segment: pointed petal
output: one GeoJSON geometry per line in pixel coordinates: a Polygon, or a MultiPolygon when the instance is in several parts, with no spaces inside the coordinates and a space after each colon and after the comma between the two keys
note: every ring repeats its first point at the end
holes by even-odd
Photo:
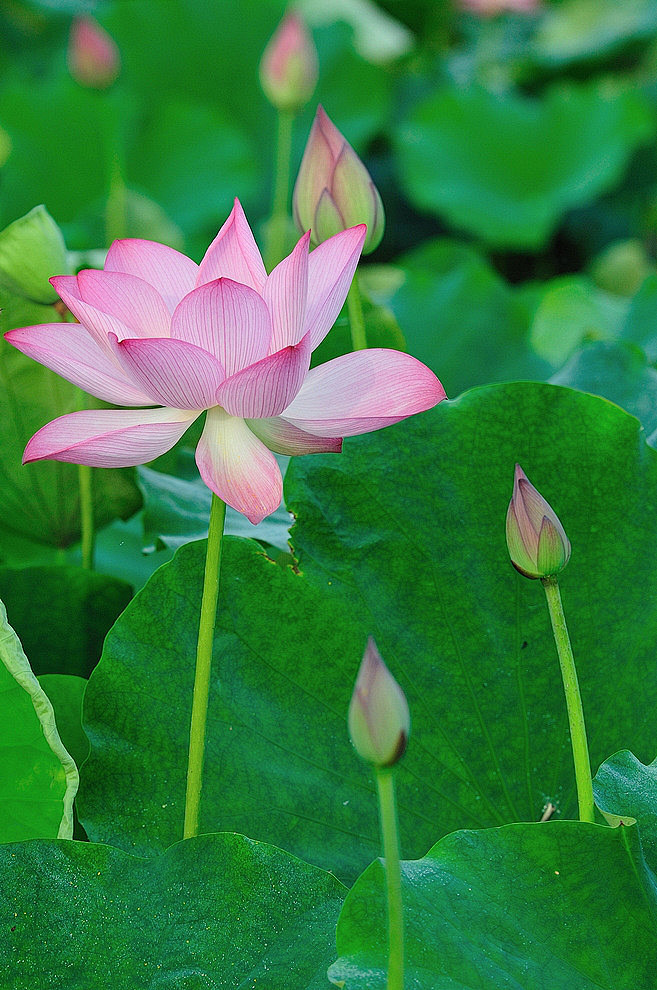
{"type": "Polygon", "coordinates": [[[267,355],[271,338],[271,319],[266,304],[260,295],[250,288],[226,278],[222,278],[201,286],[185,297],[173,315],[171,328],[173,337],[193,344],[214,355],[219,361],[227,375],[231,375],[267,355]]]}
{"type": "Polygon", "coordinates": [[[308,247],[310,234],[306,233],[299,241],[291,254],[280,262],[268,277],[263,296],[272,317],[273,332],[269,353],[273,353],[284,347],[298,343],[303,335],[308,283],[308,247]]]}
{"type": "Polygon", "coordinates": [[[163,298],[171,313],[183,297],[195,287],[198,273],[198,265],[189,258],[172,248],[154,241],[135,238],[114,241],[108,252],[104,267],[105,271],[121,272],[137,276],[155,288],[163,298]]]}
{"type": "Polygon", "coordinates": [[[200,265],[196,285],[201,285],[221,277],[226,277],[251,287],[261,294],[265,286],[267,275],[260,253],[240,203],[236,198],[232,212],[208,249],[200,265]]]}
{"type": "Polygon", "coordinates": [[[130,274],[100,271],[91,269],[79,272],[77,277],[80,296],[87,303],[99,310],[113,316],[128,328],[130,337],[169,337],[171,317],[162,297],[156,289],[142,279],[130,274]]]}
{"type": "Polygon", "coordinates": [[[19,350],[99,399],[121,405],[141,406],[153,404],[153,399],[144,393],[122,370],[80,323],[59,323],[15,329],[5,334],[5,338],[19,350]]]}
{"type": "Polygon", "coordinates": [[[23,462],[51,459],[102,467],[124,467],[145,463],[166,452],[177,442],[198,415],[197,411],[192,412],[173,409],[146,409],[142,410],[86,410],[67,414],[47,424],[32,437],[25,450],[23,462]]]}
{"type": "Polygon", "coordinates": [[[310,370],[297,396],[283,412],[283,418],[301,429],[320,436],[349,436],[373,431],[430,408],[446,397],[443,387],[432,371],[408,354],[386,349],[368,349],[347,354],[310,370]]]}
{"type": "Polygon", "coordinates": [[[246,418],[266,418],[276,416],[286,408],[300,389],[309,368],[311,355],[310,340],[307,334],[297,346],[285,348],[244,369],[225,381],[216,391],[216,403],[222,406],[230,415],[246,418]]]}
{"type": "Polygon", "coordinates": [[[218,360],[206,351],[188,342],[169,338],[159,339],[139,339],[134,338],[115,343],[117,356],[128,375],[142,387],[144,392],[152,397],[150,402],[179,409],[201,410],[215,404],[214,395],[226,376],[218,360]]]}
{"type": "Polygon", "coordinates": [[[534,579],[537,575],[537,560],[528,552],[516,513],[517,502],[512,499],[509,504],[506,519],[506,536],[509,553],[514,567],[527,577],[534,579]]]}
{"type": "Polygon", "coordinates": [[[318,246],[309,256],[308,294],[305,325],[304,330],[311,333],[313,351],[324,338],[333,325],[347,296],[360,255],[367,231],[366,226],[361,224],[336,235],[318,246]]]}
{"type": "Polygon", "coordinates": [[[323,125],[328,118],[320,105],[313,121],[298,173],[292,197],[294,218],[299,229],[304,230],[311,228],[314,221],[314,211],[324,189],[331,186],[334,162],[345,140],[339,135],[339,147],[335,147],[335,135],[331,129],[336,130],[332,125],[324,131],[323,125]]]}
{"type": "Polygon", "coordinates": [[[209,409],[203,433],[196,450],[196,460],[201,475],[206,485],[228,504],[246,516],[255,525],[278,508],[282,497],[282,477],[274,456],[251,431],[243,419],[231,417],[220,408],[209,409]]]}
{"type": "Polygon", "coordinates": [[[311,232],[313,243],[318,244],[343,231],[348,226],[329,190],[325,188],[322,192],[316,207],[311,232]]]}
{"type": "Polygon", "coordinates": [[[112,351],[108,338],[109,333],[114,333],[120,340],[131,334],[126,325],[114,316],[106,313],[87,303],[82,299],[78,285],[77,276],[55,276],[49,280],[62,300],[74,316],[89,332],[104,351],[112,358],[112,351]]]}
{"type": "Polygon", "coordinates": [[[332,452],[341,453],[342,445],[342,439],[320,437],[303,431],[289,423],[280,417],[276,418],[245,420],[251,430],[268,448],[276,453],[287,455],[301,455],[313,453],[332,452]]]}

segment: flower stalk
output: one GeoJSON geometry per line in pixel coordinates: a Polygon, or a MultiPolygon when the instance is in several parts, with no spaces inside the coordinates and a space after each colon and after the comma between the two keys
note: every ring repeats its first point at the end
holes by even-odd
{"type": "Polygon", "coordinates": [[[348,714],[349,735],[359,757],[373,767],[376,776],[386,880],[388,934],[389,949],[387,990],[403,990],[404,976],[403,914],[400,855],[394,780],[394,767],[404,754],[410,733],[410,714],[404,693],[380,656],[374,640],[369,637],[352,696],[348,714]]]}
{"type": "Polygon", "coordinates": [[[213,642],[219,590],[224,523],[226,505],[214,492],[212,497],[203,590],[200,616],[191,718],[183,838],[193,837],[198,834],[207,718],[210,684],[213,642]]]}
{"type": "Polygon", "coordinates": [[[363,312],[362,299],[359,285],[357,272],[355,272],[352,281],[347,297],[347,305],[353,351],[362,350],[367,349],[367,343],[366,330],[363,312]]]}
{"type": "Polygon", "coordinates": [[[549,576],[541,579],[546,595],[550,618],[558,653],[566,701],[574,763],[578,799],[579,817],[581,821],[594,822],[594,800],[589,756],[584,716],[576,668],[556,576],[549,576]]]}
{"type": "Polygon", "coordinates": [[[389,946],[388,965],[387,990],[403,990],[404,980],[404,944],[400,854],[394,776],[394,770],[377,768],[376,775],[386,880],[389,946]]]}
{"type": "Polygon", "coordinates": [[[289,218],[288,205],[290,178],[290,165],[294,112],[286,108],[280,108],[277,113],[277,129],[274,182],[272,201],[272,209],[267,231],[267,247],[265,253],[267,270],[271,271],[283,258],[286,248],[286,237],[289,218]]]}

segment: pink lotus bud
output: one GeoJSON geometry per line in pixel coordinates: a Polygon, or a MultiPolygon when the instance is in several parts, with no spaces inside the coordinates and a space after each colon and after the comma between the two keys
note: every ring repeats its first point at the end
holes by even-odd
{"type": "Polygon", "coordinates": [[[565,567],[570,557],[571,545],[560,521],[551,507],[529,481],[520,466],[516,464],[513,491],[506,518],[506,540],[512,564],[522,574],[532,579],[549,577],[558,573],[565,567]]]}
{"type": "Polygon", "coordinates": [[[73,78],[82,86],[100,89],[108,88],[116,79],[120,70],[120,57],[117,45],[108,33],[92,17],[83,16],[74,18],[71,28],[68,51],[68,67],[73,78]]]}
{"type": "Polygon", "coordinates": [[[395,764],[405,752],[410,731],[410,715],[405,695],[383,661],[372,638],[370,636],[358,674],[348,713],[348,725],[352,744],[362,759],[380,768],[386,768],[395,764]]]}
{"type": "Polygon", "coordinates": [[[320,104],[315,117],[304,153],[293,194],[293,210],[295,221],[301,232],[311,229],[311,240],[315,246],[337,233],[362,223],[367,225],[367,235],[363,249],[363,255],[373,251],[381,241],[385,224],[383,205],[379,193],[363,163],[329,118],[320,104]]]}
{"type": "Polygon", "coordinates": [[[283,19],[264,51],[260,65],[260,81],[265,94],[274,107],[280,110],[298,111],[309,101],[315,88],[318,77],[318,61],[317,52],[311,36],[302,20],[297,14],[290,12],[283,19]]]}

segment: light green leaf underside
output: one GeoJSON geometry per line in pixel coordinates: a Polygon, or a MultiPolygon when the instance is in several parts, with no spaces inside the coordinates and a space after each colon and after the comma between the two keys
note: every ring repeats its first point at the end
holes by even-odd
{"type": "Polygon", "coordinates": [[[0,820],[0,837],[5,842],[35,837],[51,837],[70,838],[73,833],[73,803],[78,787],[78,772],[73,760],[65,748],[58,733],[52,705],[33,673],[17,636],[8,622],[5,606],[0,601],[0,695],[1,703],[0,724],[0,747],[4,768],[0,792],[3,810],[0,820]]]}

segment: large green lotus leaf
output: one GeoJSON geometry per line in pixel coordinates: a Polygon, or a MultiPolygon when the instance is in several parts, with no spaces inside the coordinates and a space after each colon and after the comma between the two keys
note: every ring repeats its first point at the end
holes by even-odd
{"type": "Polygon", "coordinates": [[[335,954],[335,925],[345,890],[334,877],[311,867],[276,848],[233,834],[214,834],[179,843],[149,862],[108,846],[74,842],[29,842],[0,846],[0,895],[4,909],[5,933],[0,950],[0,985],[15,990],[98,988],[107,986],[110,973],[112,990],[207,990],[211,988],[257,987],[261,990],[319,990],[327,986],[326,968],[335,954]]]}
{"type": "MultiPolygon", "coordinates": [[[[353,876],[379,851],[375,798],[346,736],[346,710],[366,636],[343,605],[309,584],[302,575],[272,562],[255,542],[228,537],[225,543],[210,704],[201,821],[201,831],[237,830],[290,849],[305,859],[353,876]]],[[[172,562],[159,569],[109,632],[102,660],[91,677],[85,697],[84,724],[93,751],[83,770],[84,782],[77,809],[89,837],[146,855],[167,847],[182,836],[187,748],[205,542],[183,545],[172,562]],[[132,794],[128,803],[120,795],[132,794]]]]}
{"type": "Polygon", "coordinates": [[[634,149],[652,138],[654,127],[645,99],[638,91],[619,89],[605,81],[587,84],[563,83],[547,89],[541,100],[515,93],[491,93],[480,87],[460,88],[448,84],[421,101],[398,127],[396,137],[402,183],[415,205],[448,219],[453,226],[471,233],[499,248],[540,249],[568,209],[586,204],[618,182],[634,149]]]}
{"type": "MultiPolygon", "coordinates": [[[[6,530],[42,543],[64,547],[79,539],[78,469],[76,465],[53,461],[39,462],[25,466],[21,464],[24,447],[32,435],[48,421],[80,407],[82,392],[0,338],[0,422],[2,426],[2,444],[0,448],[0,478],[2,482],[2,517],[0,521],[0,534],[6,530]]],[[[94,512],[97,526],[102,526],[119,516],[125,517],[135,511],[140,503],[140,496],[133,479],[133,469],[93,471],[94,512]]],[[[0,333],[17,326],[57,322],[52,307],[37,306],[1,295],[0,333]]]]}
{"type": "Polygon", "coordinates": [[[78,784],[78,772],[58,733],[52,705],[33,673],[15,631],[9,624],[4,604],[0,600],[0,749],[2,768],[0,779],[0,842],[11,842],[30,838],[71,837],[73,828],[72,807],[78,784]]]}
{"type": "Polygon", "coordinates": [[[657,34],[657,3],[653,0],[625,0],[621,5],[614,0],[565,0],[558,4],[547,7],[533,36],[528,52],[530,60],[552,67],[567,65],[577,61],[595,60],[598,64],[603,57],[616,56],[624,49],[641,41],[647,42],[657,34]]]}
{"type": "Polygon", "coordinates": [[[199,245],[192,244],[196,254],[203,252],[209,243],[207,236],[214,236],[232,208],[235,195],[246,201],[252,198],[260,180],[254,161],[254,151],[240,127],[217,109],[199,102],[178,98],[162,103],[139,133],[138,141],[129,156],[128,173],[130,180],[151,195],[187,234],[196,234],[199,245]]]}
{"type": "MultiPolygon", "coordinates": [[[[12,150],[2,172],[2,196],[0,200],[0,224],[4,226],[29,210],[37,203],[44,203],[59,223],[71,222],[83,211],[103,201],[109,188],[110,167],[113,157],[119,104],[108,94],[77,85],[65,72],[54,78],[49,75],[7,78],[0,93],[0,119],[11,138],[12,150]],[[52,127],[56,121],[56,134],[66,134],[66,141],[56,140],[52,127]]],[[[125,100],[120,107],[125,113],[125,100]]]]}
{"type": "MultiPolygon", "coordinates": [[[[222,108],[224,113],[256,135],[262,130],[263,113],[266,103],[258,83],[258,63],[263,50],[285,11],[285,0],[262,0],[255,5],[249,0],[235,0],[229,4],[199,3],[195,0],[169,0],[164,4],[156,0],[116,0],[103,14],[102,23],[112,33],[121,51],[124,81],[143,99],[147,112],[174,97],[199,101],[210,107],[222,108]]],[[[163,146],[162,152],[165,157],[172,147],[163,146]]],[[[188,176],[190,187],[194,186],[194,176],[188,176]]]]}
{"type": "Polygon", "coordinates": [[[550,379],[552,384],[565,385],[602,396],[614,402],[638,418],[649,436],[657,429],[657,371],[648,364],[646,356],[640,348],[629,343],[608,341],[597,341],[585,345],[576,352],[562,369],[550,379]]]}
{"type": "MultiPolygon", "coordinates": [[[[559,822],[455,833],[445,837],[421,860],[403,863],[402,885],[405,921],[406,986],[419,990],[471,990],[475,987],[516,988],[531,990],[652,990],[657,963],[657,934],[654,917],[655,892],[645,876],[635,873],[635,860],[641,855],[636,829],[614,829],[575,822],[559,822]]],[[[348,893],[338,925],[337,941],[340,958],[329,970],[331,981],[347,990],[385,990],[387,958],[384,872],[379,861],[371,866],[348,893]]]]}
{"type": "MultiPolygon", "coordinates": [[[[657,490],[657,454],[645,445],[638,421],[607,401],[568,389],[530,383],[482,388],[378,434],[346,441],[344,454],[293,458],[286,479],[287,503],[298,520],[292,536],[299,562],[296,569],[276,567],[256,545],[228,539],[222,577],[208,728],[208,750],[201,816],[202,830],[234,829],[282,846],[310,861],[352,877],[379,851],[373,775],[357,761],[346,738],[345,713],[367,634],[371,633],[409,698],[414,727],[399,777],[403,849],[408,856],[421,856],[440,835],[458,828],[537,820],[549,800],[565,818],[577,812],[562,683],[541,585],[519,576],[509,563],[503,526],[517,460],[559,513],[574,547],[561,582],[580,678],[594,769],[612,750],[628,744],[643,760],[655,756],[657,614],[651,606],[657,531],[648,525],[657,490]]],[[[86,692],[85,725],[93,751],[83,770],[79,815],[91,838],[149,854],[181,837],[191,690],[205,544],[184,546],[150,581],[114,626],[86,692]]]]}
{"type": "Polygon", "coordinates": [[[343,585],[345,594],[408,695],[414,726],[408,753],[399,776],[401,800],[440,822],[441,830],[500,820],[537,820],[546,801],[554,802],[565,817],[575,813],[574,785],[562,686],[541,583],[522,578],[509,564],[503,526],[517,461],[559,514],[573,545],[571,561],[559,580],[579,673],[594,770],[609,752],[628,744],[642,760],[655,756],[654,707],[657,697],[657,672],[652,661],[657,639],[657,616],[652,606],[652,553],[657,540],[652,511],[657,487],[657,460],[637,420],[603,399],[550,385],[519,383],[476,389],[396,427],[349,444],[340,458],[293,459],[286,477],[287,504],[298,520],[291,533],[301,570],[311,581],[343,585]]]}
{"type": "Polygon", "coordinates": [[[106,633],[132,597],[132,587],[122,580],[69,565],[47,565],[20,568],[0,567],[0,598],[5,601],[15,627],[37,674],[53,673],[72,674],[87,677],[100,658],[106,633]]]}
{"type": "Polygon", "coordinates": [[[426,244],[400,258],[400,284],[390,297],[390,305],[399,323],[411,353],[437,372],[450,397],[471,386],[512,378],[544,379],[552,369],[548,362],[538,357],[529,344],[530,309],[523,301],[473,248],[446,239],[426,244]]]}

